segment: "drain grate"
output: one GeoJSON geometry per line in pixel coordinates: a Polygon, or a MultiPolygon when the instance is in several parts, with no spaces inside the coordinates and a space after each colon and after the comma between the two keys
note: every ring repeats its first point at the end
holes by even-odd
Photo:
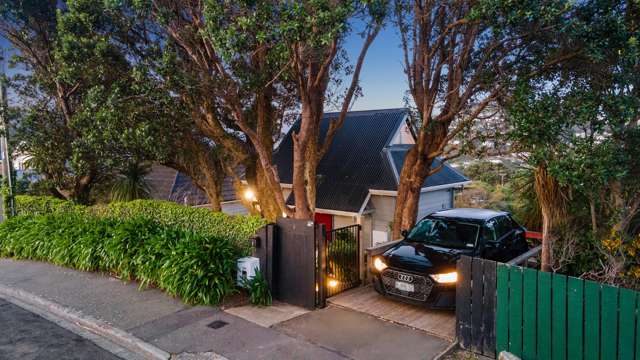
{"type": "Polygon", "coordinates": [[[209,327],[213,329],[219,329],[227,325],[228,325],[228,323],[222,320],[216,320],[211,323],[207,325],[209,327]]]}

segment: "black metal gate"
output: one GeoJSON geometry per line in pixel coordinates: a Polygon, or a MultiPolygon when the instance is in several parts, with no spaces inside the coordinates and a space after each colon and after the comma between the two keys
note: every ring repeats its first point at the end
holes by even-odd
{"type": "Polygon", "coordinates": [[[327,259],[326,264],[326,297],[330,297],[348,289],[358,286],[360,283],[360,233],[361,225],[356,224],[349,226],[335,229],[326,233],[325,246],[327,259]]]}

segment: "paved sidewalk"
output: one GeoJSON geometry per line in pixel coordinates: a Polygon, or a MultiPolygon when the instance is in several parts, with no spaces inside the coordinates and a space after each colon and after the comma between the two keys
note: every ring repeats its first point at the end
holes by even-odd
{"type": "Polygon", "coordinates": [[[189,358],[189,354],[207,355],[212,359],[212,352],[230,359],[345,359],[340,354],[304,340],[286,335],[274,329],[260,326],[212,307],[188,306],[156,289],[139,291],[136,283],[126,283],[114,278],[97,274],[72,270],[40,262],[0,259],[0,285],[30,293],[70,309],[103,321],[171,354],[181,354],[176,358],[189,358]],[[225,323],[221,328],[215,329],[207,325],[219,320],[225,323]]]}
{"type": "Polygon", "coordinates": [[[240,307],[223,311],[215,307],[189,306],[156,289],[139,290],[136,283],[127,283],[109,276],[68,269],[41,262],[0,259],[0,298],[23,297],[36,296],[39,300],[34,300],[41,308],[64,312],[102,324],[94,327],[99,330],[107,329],[129,349],[140,347],[145,354],[153,354],[157,358],[184,359],[218,359],[222,356],[228,359],[354,359],[358,360],[389,359],[432,359],[450,345],[448,341],[432,336],[425,332],[389,322],[360,312],[333,306],[321,310],[309,312],[283,304],[268,308],[240,307]]]}

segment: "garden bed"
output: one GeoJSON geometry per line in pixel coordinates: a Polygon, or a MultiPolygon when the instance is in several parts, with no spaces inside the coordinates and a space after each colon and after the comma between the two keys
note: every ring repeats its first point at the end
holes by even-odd
{"type": "Polygon", "coordinates": [[[18,216],[10,219],[0,226],[0,256],[46,261],[56,264],[87,271],[98,271],[112,273],[121,278],[141,281],[141,286],[153,285],[189,303],[212,305],[218,304],[227,296],[235,292],[235,280],[236,260],[240,257],[246,255],[250,248],[250,239],[264,222],[258,217],[231,216],[202,209],[196,209],[161,201],[138,201],[89,207],[79,206],[49,198],[18,197],[18,216]]]}

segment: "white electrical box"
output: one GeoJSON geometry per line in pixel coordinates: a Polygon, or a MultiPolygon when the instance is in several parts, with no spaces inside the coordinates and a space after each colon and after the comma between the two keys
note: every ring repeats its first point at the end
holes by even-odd
{"type": "Polygon", "coordinates": [[[260,267],[259,258],[255,257],[244,257],[237,260],[237,284],[242,287],[244,278],[249,279],[253,278],[260,267]]]}

